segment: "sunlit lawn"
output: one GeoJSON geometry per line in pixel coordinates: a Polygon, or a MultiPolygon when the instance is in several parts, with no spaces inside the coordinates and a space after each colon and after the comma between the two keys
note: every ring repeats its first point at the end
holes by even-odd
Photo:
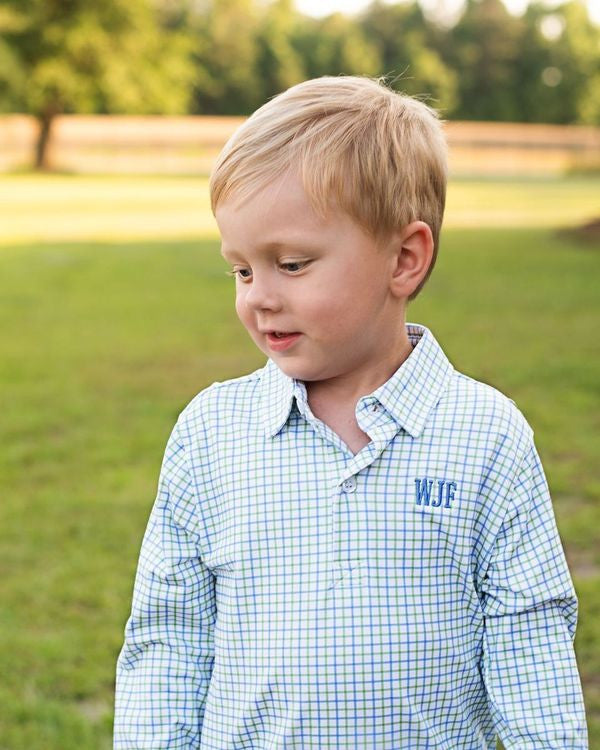
{"type": "MultiPolygon", "coordinates": [[[[197,239],[200,235],[216,233],[216,225],[209,209],[207,179],[172,177],[85,176],[81,177],[25,175],[0,176],[0,242],[36,242],[76,240],[166,239],[197,239]]],[[[598,190],[600,178],[572,177],[568,181],[556,179],[516,181],[506,180],[455,180],[449,186],[445,225],[447,229],[485,226],[496,227],[551,227],[585,220],[599,211],[598,190]]]]}
{"type": "MultiPolygon", "coordinates": [[[[208,204],[205,179],[34,177],[0,177],[0,390],[2,397],[0,472],[2,499],[0,506],[0,670],[0,750],[109,750],[111,743],[114,667],[128,611],[140,542],[154,495],[165,442],[179,412],[206,384],[254,370],[265,362],[234,317],[232,280],[225,276],[208,204]]],[[[515,400],[533,427],[554,500],[557,520],[581,602],[576,646],[590,723],[590,747],[600,747],[600,544],[600,480],[597,469],[600,444],[599,272],[600,248],[556,239],[552,228],[588,219],[598,210],[599,178],[544,182],[453,182],[449,192],[447,223],[437,268],[421,297],[409,309],[408,319],[431,327],[457,369],[494,385],[515,400]]]]}

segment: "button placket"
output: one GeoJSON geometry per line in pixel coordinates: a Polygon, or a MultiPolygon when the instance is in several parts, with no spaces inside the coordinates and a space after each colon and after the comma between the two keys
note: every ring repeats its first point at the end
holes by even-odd
{"type": "Polygon", "coordinates": [[[333,562],[332,577],[329,588],[344,588],[356,586],[363,579],[355,575],[355,567],[362,562],[356,558],[356,532],[361,525],[357,515],[356,503],[361,501],[354,494],[357,489],[358,483],[356,475],[350,475],[338,484],[338,502],[334,504],[336,514],[334,523],[335,537],[334,543],[335,555],[333,562]]]}

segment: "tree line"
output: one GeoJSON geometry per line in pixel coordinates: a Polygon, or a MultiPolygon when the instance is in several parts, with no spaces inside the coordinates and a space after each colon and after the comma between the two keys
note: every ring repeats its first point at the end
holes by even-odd
{"type": "Polygon", "coordinates": [[[317,19],[301,14],[290,0],[33,0],[0,0],[0,111],[32,113],[41,123],[37,162],[41,167],[53,117],[60,113],[248,114],[278,92],[306,78],[343,74],[385,75],[392,88],[419,96],[439,110],[445,119],[527,122],[600,124],[600,28],[591,21],[582,0],[571,0],[553,9],[535,0],[521,17],[510,15],[500,0],[467,0],[464,11],[452,26],[441,25],[415,2],[385,3],[375,0],[359,16],[336,13],[317,19]]]}

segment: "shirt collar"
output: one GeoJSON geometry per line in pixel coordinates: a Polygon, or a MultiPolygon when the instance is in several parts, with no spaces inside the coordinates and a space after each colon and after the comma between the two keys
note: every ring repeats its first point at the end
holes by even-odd
{"type": "MultiPolygon", "coordinates": [[[[414,350],[390,378],[370,394],[364,396],[358,401],[379,402],[393,419],[415,439],[421,434],[431,411],[447,388],[450,377],[454,369],[431,331],[425,326],[413,323],[405,323],[407,334],[414,350]]],[[[261,395],[261,414],[266,433],[271,437],[278,433],[288,420],[295,398],[301,413],[306,402],[306,389],[303,382],[287,376],[270,358],[261,371],[260,381],[261,395]]]]}

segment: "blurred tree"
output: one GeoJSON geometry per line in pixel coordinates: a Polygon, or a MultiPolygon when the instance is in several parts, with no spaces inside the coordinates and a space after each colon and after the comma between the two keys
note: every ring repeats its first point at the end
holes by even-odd
{"type": "Polygon", "coordinates": [[[523,121],[559,123],[579,123],[600,124],[600,30],[592,24],[585,8],[580,2],[575,1],[550,9],[544,2],[538,1],[528,7],[523,17],[526,26],[521,53],[518,59],[512,93],[523,121]]]}
{"type": "Polygon", "coordinates": [[[194,56],[196,67],[192,111],[201,114],[249,114],[260,102],[262,87],[257,77],[259,15],[254,0],[214,0],[198,7],[193,23],[193,32],[196,43],[194,56]]]}
{"type": "Polygon", "coordinates": [[[467,0],[464,12],[456,24],[444,37],[440,51],[444,61],[458,76],[458,101],[451,113],[457,119],[520,121],[523,115],[514,91],[520,84],[517,74],[519,58],[523,53],[526,26],[524,20],[510,14],[501,0],[467,0]]]}
{"type": "Polygon", "coordinates": [[[391,86],[428,100],[448,118],[600,124],[600,29],[591,22],[582,0],[571,0],[550,10],[545,0],[533,0],[523,17],[511,16],[501,0],[467,0],[463,14],[451,29],[436,24],[434,16],[425,16],[415,0],[392,3],[376,0],[355,19],[338,13],[317,19],[300,14],[290,0],[15,0],[0,0],[0,111],[32,112],[41,122],[36,164],[43,168],[53,117],[59,112],[95,112],[249,114],[270,97],[301,80],[317,76],[343,74],[386,75],[391,86]]]}
{"type": "Polygon", "coordinates": [[[19,13],[12,8],[4,6],[0,2],[0,111],[19,111],[19,98],[18,93],[25,88],[26,80],[26,72],[21,63],[17,50],[8,40],[8,35],[18,33],[24,24],[24,20],[19,13]]]}
{"type": "Polygon", "coordinates": [[[565,88],[571,91],[571,100],[574,110],[573,121],[583,124],[600,125],[600,27],[592,23],[585,7],[579,0],[572,0],[555,10],[564,17],[565,25],[564,33],[559,37],[552,49],[551,63],[562,75],[560,83],[563,87],[557,94],[558,98],[563,99],[565,95],[565,88]]]}
{"type": "Polygon", "coordinates": [[[556,85],[550,87],[555,89],[555,102],[561,102],[560,115],[553,121],[560,122],[575,122],[600,125],[600,28],[592,23],[585,7],[579,0],[573,0],[554,9],[554,18],[564,19],[564,30],[554,41],[551,47],[549,57],[549,68],[544,69],[541,74],[546,87],[556,81],[556,85]]]}
{"type": "Polygon", "coordinates": [[[442,111],[450,110],[457,105],[457,74],[444,63],[437,51],[445,31],[428,23],[417,3],[390,4],[375,0],[359,18],[358,22],[366,37],[378,50],[381,60],[379,73],[394,74],[399,78],[393,82],[394,87],[412,95],[426,95],[432,99],[431,104],[442,111]]]}
{"type": "Polygon", "coordinates": [[[306,77],[311,78],[326,75],[354,74],[377,75],[381,68],[381,58],[377,46],[370,40],[366,38],[360,26],[352,19],[340,13],[335,13],[323,18],[302,17],[294,29],[292,45],[304,63],[306,77]]]}
{"type": "Polygon", "coordinates": [[[292,39],[300,18],[295,8],[293,0],[274,0],[265,10],[261,19],[257,39],[258,50],[255,70],[261,89],[259,106],[268,99],[305,78],[304,62],[297,50],[293,48],[292,39]]]}
{"type": "Polygon", "coordinates": [[[36,116],[41,124],[34,165],[41,169],[47,168],[47,150],[53,118],[62,112],[93,113],[184,113],[187,109],[193,72],[190,57],[192,48],[188,34],[161,27],[160,11],[147,0],[5,0],[0,1],[0,60],[7,63],[0,75],[0,109],[27,112],[36,116]]]}

